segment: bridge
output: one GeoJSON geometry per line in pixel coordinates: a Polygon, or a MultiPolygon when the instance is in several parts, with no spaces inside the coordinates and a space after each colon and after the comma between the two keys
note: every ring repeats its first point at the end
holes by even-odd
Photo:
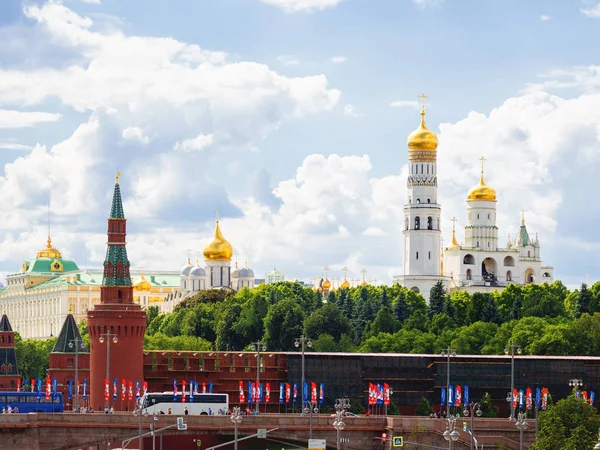
{"type": "MultiPolygon", "coordinates": [[[[131,414],[81,414],[66,413],[62,414],[0,414],[0,440],[3,450],[29,449],[36,450],[73,450],[91,447],[102,450],[120,447],[122,441],[139,434],[140,418],[131,414]]],[[[392,450],[392,437],[402,435],[406,449],[448,448],[448,444],[443,437],[447,420],[410,416],[346,417],[341,448],[345,450],[392,450]],[[386,433],[386,439],[382,441],[382,433],[386,433]]],[[[233,439],[234,429],[229,416],[183,416],[188,430],[180,431],[175,427],[160,433],[169,445],[163,448],[191,448],[202,449],[233,439]]],[[[238,428],[240,437],[256,433],[258,429],[278,429],[266,435],[268,440],[283,443],[286,448],[306,448],[309,431],[309,418],[294,414],[264,414],[257,416],[244,416],[238,428]]],[[[501,446],[506,450],[519,450],[519,434],[514,422],[504,419],[476,418],[475,423],[475,435],[480,445],[495,449],[501,446]]],[[[313,415],[313,438],[326,439],[330,449],[336,449],[336,431],[333,427],[334,418],[327,414],[313,415]]],[[[470,423],[469,418],[457,420],[457,429],[460,433],[459,440],[453,445],[456,450],[470,449],[470,435],[463,430],[463,421],[470,423]]],[[[157,415],[156,429],[174,425],[178,416],[170,415],[157,415]]],[[[525,448],[529,447],[535,437],[535,424],[530,420],[530,427],[525,433],[525,448]]],[[[143,434],[149,432],[153,417],[142,417],[141,425],[143,434]]],[[[144,437],[143,449],[152,449],[152,438],[144,437]]],[[[138,448],[138,441],[134,440],[127,448],[138,448]]]]}

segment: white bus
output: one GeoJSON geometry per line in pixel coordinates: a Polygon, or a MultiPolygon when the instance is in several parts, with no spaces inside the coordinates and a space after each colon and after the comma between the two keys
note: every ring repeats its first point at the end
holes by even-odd
{"type": "Polygon", "coordinates": [[[227,414],[229,409],[228,394],[218,394],[214,393],[198,394],[194,394],[193,400],[187,392],[185,395],[185,402],[182,402],[181,392],[177,392],[176,401],[172,392],[160,392],[158,393],[147,393],[141,397],[142,412],[150,414],[168,414],[170,408],[172,414],[183,415],[186,406],[190,415],[210,415],[227,414]]]}

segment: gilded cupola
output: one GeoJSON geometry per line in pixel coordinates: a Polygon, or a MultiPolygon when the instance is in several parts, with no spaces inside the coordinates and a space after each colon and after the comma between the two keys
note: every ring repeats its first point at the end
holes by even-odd
{"type": "Polygon", "coordinates": [[[134,290],[139,291],[150,291],[152,287],[151,283],[145,278],[143,272],[140,279],[135,282],[134,286],[134,290]]]}
{"type": "Polygon", "coordinates": [[[37,259],[42,258],[58,259],[62,258],[62,254],[55,248],[53,247],[50,236],[48,236],[47,243],[46,247],[38,252],[36,256],[37,259]]]}
{"type": "Polygon", "coordinates": [[[436,157],[436,152],[438,144],[438,138],[436,134],[427,128],[425,121],[425,110],[424,99],[427,97],[423,94],[421,97],[423,101],[421,111],[421,120],[418,128],[415,130],[408,136],[407,143],[409,150],[409,160],[414,162],[419,161],[435,161],[436,157]]]}
{"type": "Polygon", "coordinates": [[[221,232],[219,224],[219,220],[216,220],[216,223],[213,240],[210,244],[205,247],[203,252],[205,260],[231,260],[233,254],[233,250],[231,245],[224,237],[221,232]]]}
{"type": "Polygon", "coordinates": [[[467,197],[467,201],[497,201],[495,189],[485,184],[484,177],[484,162],[485,158],[480,158],[482,162],[481,171],[481,175],[479,184],[471,189],[468,193],[467,197]]]}

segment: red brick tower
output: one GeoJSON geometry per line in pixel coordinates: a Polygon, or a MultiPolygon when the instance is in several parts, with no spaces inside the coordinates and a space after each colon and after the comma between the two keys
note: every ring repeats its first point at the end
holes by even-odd
{"type": "Polygon", "coordinates": [[[138,304],[133,303],[133,290],[130,275],[130,265],[126,250],[126,221],[123,210],[118,174],[116,179],[110,216],[108,220],[108,246],[104,266],[104,274],[101,289],[101,302],[88,312],[88,326],[90,338],[90,405],[96,410],[103,409],[106,405],[112,406],[117,410],[134,410],[134,401],[129,401],[127,392],[122,402],[121,383],[125,378],[128,392],[129,381],[133,383],[135,397],[135,382],[143,382],[143,342],[146,325],[146,314],[138,304]],[[118,390],[117,399],[113,401],[113,381],[116,377],[118,390]],[[109,380],[109,400],[105,403],[105,379],[109,380]]]}
{"type": "Polygon", "coordinates": [[[4,313],[0,320],[0,390],[9,391],[16,391],[17,385],[17,381],[19,378],[15,351],[14,334],[6,313],[4,313]]]}

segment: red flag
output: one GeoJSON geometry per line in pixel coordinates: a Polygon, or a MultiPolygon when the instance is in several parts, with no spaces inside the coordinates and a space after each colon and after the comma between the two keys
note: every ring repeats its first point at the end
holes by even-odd
{"type": "Polygon", "coordinates": [[[46,400],[49,400],[51,391],[51,381],[49,377],[47,377],[46,382],[46,400]]]}
{"type": "Polygon", "coordinates": [[[586,402],[588,399],[588,392],[584,390],[583,393],[583,397],[586,402]]]}
{"type": "Polygon", "coordinates": [[[128,399],[129,401],[133,400],[133,382],[130,380],[128,384],[128,399]]]}
{"type": "Polygon", "coordinates": [[[20,378],[18,379],[17,380],[17,392],[20,392],[21,391],[20,387],[21,389],[21,382],[20,378]]]}
{"type": "Polygon", "coordinates": [[[518,397],[519,395],[517,389],[514,389],[513,392],[513,408],[516,408],[517,406],[518,397]]]}
{"type": "Polygon", "coordinates": [[[206,393],[206,383],[204,382],[202,382],[202,392],[203,394],[206,393]]]}
{"type": "Polygon", "coordinates": [[[390,392],[389,385],[386,383],[384,383],[384,405],[389,405],[390,403],[390,392]]]}
{"type": "Polygon", "coordinates": [[[527,387],[525,396],[526,398],[526,408],[527,410],[531,410],[533,407],[533,400],[532,389],[527,387]]]}
{"type": "Polygon", "coordinates": [[[245,394],[243,381],[239,381],[239,400],[240,404],[245,403],[245,394]]]}
{"type": "Polygon", "coordinates": [[[122,378],[121,395],[122,393],[121,398],[123,402],[126,400],[126,380],[122,378]]]}
{"type": "Polygon", "coordinates": [[[461,406],[462,398],[462,390],[460,385],[456,385],[455,388],[455,405],[456,407],[460,407],[461,406]]]}
{"type": "Polygon", "coordinates": [[[291,390],[290,384],[289,383],[285,383],[285,390],[286,388],[285,397],[285,402],[288,403],[290,402],[291,390]]]}
{"type": "Polygon", "coordinates": [[[186,399],[185,400],[186,383],[186,379],[182,380],[182,403],[185,403],[186,399]]]}
{"type": "Polygon", "coordinates": [[[546,388],[542,388],[542,409],[546,409],[547,408],[548,394],[548,389],[546,388]]]}
{"type": "Polygon", "coordinates": [[[145,380],[143,383],[143,390],[144,394],[146,394],[148,390],[148,384],[145,380]]]}
{"type": "Polygon", "coordinates": [[[268,381],[265,385],[265,391],[266,389],[265,396],[265,400],[266,402],[270,402],[270,384],[268,381]]]}
{"type": "Polygon", "coordinates": [[[109,380],[107,379],[105,379],[105,401],[108,401],[109,399],[109,380]]]}
{"type": "Polygon", "coordinates": [[[318,403],[317,402],[317,389],[316,382],[311,382],[311,402],[314,404],[318,403]]]}
{"type": "Polygon", "coordinates": [[[32,377],[31,384],[31,390],[32,394],[34,392],[34,388],[36,383],[36,380],[33,378],[32,377]]]}

